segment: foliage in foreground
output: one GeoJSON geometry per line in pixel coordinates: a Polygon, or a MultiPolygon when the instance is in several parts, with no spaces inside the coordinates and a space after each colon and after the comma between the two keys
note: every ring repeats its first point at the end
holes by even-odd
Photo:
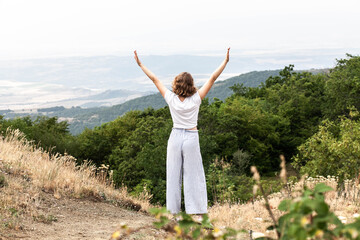
{"type": "MultiPolygon", "coordinates": [[[[307,188],[304,183],[301,197],[293,199],[286,199],[281,202],[278,207],[279,210],[285,212],[280,218],[276,220],[269,204],[268,198],[262,187],[259,174],[256,167],[252,166],[251,171],[253,172],[255,181],[257,182],[257,186],[261,191],[265,201],[265,206],[271,217],[274,224],[267,229],[276,231],[277,239],[286,240],[297,240],[320,239],[360,239],[360,218],[357,218],[354,223],[344,225],[334,213],[330,211],[330,207],[325,201],[324,193],[331,191],[332,188],[323,183],[318,183],[313,190],[307,188]]],[[[286,187],[287,185],[287,181],[284,156],[279,157],[282,159],[280,176],[286,187]]],[[[261,238],[262,239],[273,239],[268,237],[261,238]]]]}
{"type": "MultiPolygon", "coordinates": [[[[286,212],[284,215],[279,218],[277,223],[275,226],[271,226],[270,229],[276,229],[279,239],[287,240],[288,239],[300,240],[307,239],[360,239],[360,217],[353,223],[345,225],[338,218],[334,213],[330,211],[328,204],[325,203],[324,198],[324,193],[333,190],[332,188],[322,183],[318,183],[313,190],[307,189],[305,188],[301,198],[292,200],[283,200],[278,207],[279,210],[286,212]]],[[[266,240],[271,238],[262,238],[266,240]]]]}
{"type": "MultiPolygon", "coordinates": [[[[277,234],[277,239],[284,240],[330,239],[335,240],[345,239],[354,240],[360,240],[360,218],[357,218],[355,222],[347,224],[342,223],[336,215],[330,210],[329,205],[325,202],[324,193],[334,190],[323,183],[319,183],[312,189],[308,189],[305,185],[301,197],[294,199],[284,199],[277,208],[285,213],[274,224],[267,229],[271,230],[275,230],[277,234]]],[[[238,230],[230,228],[220,229],[213,226],[206,214],[201,223],[193,220],[192,216],[182,212],[174,217],[164,208],[149,210],[158,219],[153,223],[155,227],[165,230],[169,239],[245,239],[252,239],[247,230],[242,229],[238,230]],[[174,221],[177,217],[180,221],[174,221]]],[[[129,229],[125,224],[121,229],[113,234],[111,239],[120,239],[137,231],[129,229]]],[[[271,240],[275,238],[267,237],[253,238],[261,240],[271,240]]]]}
{"type": "MultiPolygon", "coordinates": [[[[169,238],[167,239],[238,239],[237,236],[242,233],[247,231],[242,230],[238,231],[231,228],[227,228],[222,230],[214,227],[207,214],[203,215],[203,218],[201,222],[196,221],[192,216],[183,212],[176,215],[171,215],[169,211],[165,208],[154,208],[150,209],[150,213],[158,220],[152,223],[157,228],[165,230],[166,234],[169,238]]],[[[141,229],[131,229],[124,225],[123,224],[120,231],[113,232],[111,239],[123,239],[124,236],[128,236],[136,232],[141,229]]]]}
{"type": "Polygon", "coordinates": [[[176,239],[215,239],[221,237],[225,239],[237,236],[238,232],[236,230],[229,228],[224,229],[223,231],[217,228],[214,228],[210,220],[206,214],[203,217],[202,221],[198,222],[192,218],[192,216],[183,212],[180,213],[174,216],[175,219],[179,219],[178,221],[169,219],[170,213],[164,208],[157,209],[155,208],[149,211],[159,220],[153,223],[155,227],[165,229],[170,235],[176,239]]]}

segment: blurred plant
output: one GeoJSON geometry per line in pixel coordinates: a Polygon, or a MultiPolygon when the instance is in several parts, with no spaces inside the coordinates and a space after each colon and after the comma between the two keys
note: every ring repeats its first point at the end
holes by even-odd
{"type": "MultiPolygon", "coordinates": [[[[219,240],[226,239],[239,239],[240,236],[244,236],[244,230],[236,230],[229,228],[222,229],[214,228],[210,220],[206,214],[202,215],[202,220],[200,221],[197,220],[192,216],[183,212],[173,215],[165,208],[154,208],[150,209],[150,213],[155,216],[157,220],[152,224],[157,228],[163,229],[167,237],[166,239],[187,239],[191,240],[200,239],[215,239],[219,240]]],[[[113,240],[117,240],[122,239],[150,226],[141,227],[136,229],[132,229],[123,224],[119,230],[113,233],[110,239],[113,240]]]]}
{"type": "MultiPolygon", "coordinates": [[[[333,190],[332,188],[322,183],[318,183],[313,190],[307,189],[306,186],[301,197],[293,200],[288,199],[284,200],[279,204],[278,209],[287,213],[281,216],[275,225],[269,227],[268,230],[276,229],[278,235],[278,239],[284,240],[291,239],[299,240],[314,239],[360,239],[360,217],[353,223],[345,225],[339,219],[333,212],[331,212],[329,207],[324,200],[324,193],[333,190]]],[[[268,237],[261,238],[262,239],[273,239],[268,237]]]]}
{"type": "MultiPolygon", "coordinates": [[[[252,166],[251,169],[253,176],[257,183],[256,188],[259,188],[265,201],[265,206],[274,224],[267,229],[270,230],[275,230],[277,235],[277,239],[286,240],[294,239],[296,240],[319,239],[353,239],[360,240],[360,218],[357,218],[353,223],[345,225],[339,219],[330,209],[329,205],[325,202],[324,193],[334,189],[323,183],[316,184],[313,190],[309,189],[304,183],[301,197],[293,199],[285,199],[279,204],[278,209],[286,213],[276,220],[269,204],[268,198],[263,189],[260,180],[260,176],[255,166],[252,166]]],[[[285,187],[288,186],[287,182],[285,164],[285,160],[283,156],[280,157],[282,161],[280,165],[282,169],[280,175],[285,187]]],[[[256,239],[273,239],[268,237],[262,237],[256,239]]],[[[291,191],[287,188],[289,195],[287,196],[291,196],[291,191]]]]}
{"type": "Polygon", "coordinates": [[[218,228],[214,228],[207,214],[202,215],[202,220],[198,221],[192,216],[183,212],[171,217],[170,212],[164,208],[154,208],[149,211],[159,220],[153,224],[158,228],[162,228],[170,235],[170,239],[233,239],[237,239],[240,234],[246,232],[242,230],[235,230],[231,228],[220,229],[218,228]]]}

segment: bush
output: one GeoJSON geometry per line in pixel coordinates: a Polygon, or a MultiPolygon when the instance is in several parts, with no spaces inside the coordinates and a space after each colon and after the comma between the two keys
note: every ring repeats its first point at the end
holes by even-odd
{"type": "MultiPolygon", "coordinates": [[[[285,240],[290,239],[298,240],[315,239],[360,239],[360,217],[353,223],[344,225],[333,212],[331,212],[329,207],[324,200],[324,193],[333,189],[323,183],[320,183],[315,186],[314,190],[310,190],[305,188],[300,199],[290,200],[284,200],[279,204],[278,209],[287,213],[279,218],[276,225],[268,228],[269,229],[276,229],[279,239],[285,240]]],[[[264,237],[259,239],[272,239],[264,237]]]]}
{"type": "Polygon", "coordinates": [[[221,160],[220,161],[216,159],[210,166],[208,172],[206,180],[207,180],[208,198],[211,203],[232,203],[245,202],[249,200],[253,197],[252,188],[254,182],[252,178],[245,175],[233,175],[233,165],[221,160]]]}
{"type": "Polygon", "coordinates": [[[247,152],[241,149],[239,149],[233,154],[232,165],[233,165],[232,170],[234,174],[239,175],[243,175],[248,173],[248,167],[250,166],[250,162],[252,155],[247,152]]]}
{"type": "Polygon", "coordinates": [[[7,186],[7,182],[5,178],[4,174],[0,173],[0,188],[7,186]]]}
{"type": "MultiPolygon", "coordinates": [[[[327,176],[338,176],[340,180],[355,178],[359,174],[358,170],[360,167],[360,121],[347,118],[342,118],[338,124],[334,122],[325,120],[319,128],[319,131],[298,148],[299,152],[294,158],[293,166],[298,169],[300,169],[300,174],[307,174],[313,177],[318,175],[327,176]]],[[[353,111],[349,114],[355,119],[360,114],[356,111],[353,111]]]]}

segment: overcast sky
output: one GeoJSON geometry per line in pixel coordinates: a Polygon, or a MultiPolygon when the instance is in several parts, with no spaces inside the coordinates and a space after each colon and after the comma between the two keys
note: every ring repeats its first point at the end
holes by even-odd
{"type": "Polygon", "coordinates": [[[0,59],[85,55],[104,55],[108,54],[129,55],[136,48],[140,54],[210,54],[219,51],[224,51],[229,46],[239,52],[268,50],[274,51],[294,49],[343,48],[360,48],[360,0],[242,0],[184,0],[180,1],[162,0],[0,0],[0,59]]]}

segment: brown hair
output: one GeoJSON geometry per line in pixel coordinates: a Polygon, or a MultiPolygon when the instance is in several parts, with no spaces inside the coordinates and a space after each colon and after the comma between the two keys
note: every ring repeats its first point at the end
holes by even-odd
{"type": "Polygon", "coordinates": [[[192,96],[192,95],[196,93],[197,90],[195,86],[194,87],[194,82],[192,77],[190,73],[186,72],[183,72],[176,76],[172,84],[172,89],[175,94],[179,96],[186,97],[192,96]]]}

